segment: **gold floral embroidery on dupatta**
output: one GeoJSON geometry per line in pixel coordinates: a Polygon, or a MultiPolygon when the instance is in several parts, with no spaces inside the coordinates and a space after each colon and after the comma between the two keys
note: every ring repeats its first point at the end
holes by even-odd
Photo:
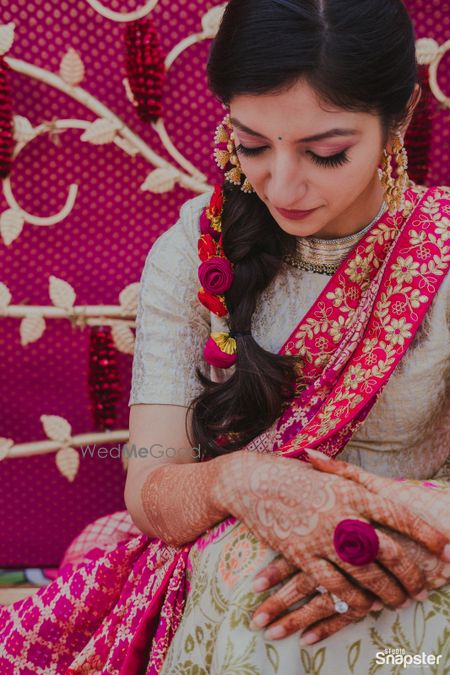
{"type": "MultiPolygon", "coordinates": [[[[326,436],[354,411],[365,398],[380,387],[380,383],[405,353],[405,343],[412,338],[411,328],[420,320],[417,311],[434,296],[444,275],[448,272],[450,261],[450,205],[439,202],[450,198],[449,190],[438,187],[423,203],[419,204],[427,188],[414,186],[413,193],[418,194],[418,212],[412,223],[405,223],[401,215],[375,226],[352,259],[340,274],[337,287],[326,296],[340,312],[332,319],[325,303],[319,303],[314,315],[305,322],[289,342],[290,349],[318,368],[330,360],[334,352],[327,334],[335,344],[340,341],[343,332],[350,324],[355,313],[355,287],[349,287],[347,278],[360,286],[361,294],[369,288],[371,266],[378,270],[382,262],[375,253],[375,245],[388,246],[398,237],[395,247],[404,239],[406,245],[395,251],[396,259],[389,263],[389,279],[382,281],[382,292],[378,293],[371,321],[371,327],[362,343],[361,348],[344,372],[340,382],[316,416],[297,437],[282,451],[289,454],[326,436]],[[306,339],[313,340],[318,351],[313,359],[305,344],[306,339]]],[[[409,201],[406,206],[410,214],[415,205],[409,201]]],[[[294,417],[301,418],[301,413],[297,410],[294,417]]]]}

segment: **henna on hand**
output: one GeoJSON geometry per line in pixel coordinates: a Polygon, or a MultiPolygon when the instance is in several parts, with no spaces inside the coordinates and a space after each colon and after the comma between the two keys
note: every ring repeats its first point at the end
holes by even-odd
{"type": "MultiPolygon", "coordinates": [[[[433,551],[441,553],[448,540],[446,536],[404,505],[370,492],[366,487],[339,476],[324,474],[297,460],[268,455],[251,457],[241,453],[230,467],[230,471],[217,485],[220,496],[232,514],[244,522],[255,535],[285,557],[287,562],[304,572],[303,582],[322,586],[344,600],[350,608],[346,615],[346,621],[359,620],[373,608],[377,597],[393,607],[401,606],[407,599],[407,592],[417,597],[425,588],[424,572],[391,535],[392,531],[406,535],[412,534],[433,551]],[[333,532],[338,522],[349,517],[385,525],[377,528],[380,544],[377,561],[360,569],[349,565],[338,557],[333,545],[333,532]],[[379,563],[385,565],[391,573],[387,572],[379,563]]],[[[328,594],[284,617],[284,623],[291,632],[305,627],[315,620],[328,616],[333,627],[334,602],[328,594]]],[[[286,602],[282,592],[276,601],[286,602]]],[[[294,589],[288,587],[288,595],[294,589]]]]}
{"type": "Polygon", "coordinates": [[[194,540],[208,529],[228,517],[229,512],[211,499],[212,486],[224,464],[223,458],[219,458],[201,463],[179,464],[166,464],[149,471],[142,485],[140,495],[143,510],[149,522],[145,534],[158,537],[168,544],[177,547],[194,540]]]}
{"type": "MultiPolygon", "coordinates": [[[[331,595],[320,600],[313,599],[300,610],[296,610],[276,621],[280,614],[307,597],[311,590],[311,579],[298,570],[281,555],[255,577],[254,591],[270,588],[290,577],[288,582],[263,602],[254,613],[251,627],[258,628],[271,624],[271,629],[277,629],[280,638],[312,625],[302,636],[301,644],[310,644],[326,638],[353,622],[359,620],[369,612],[382,609],[383,604],[376,601],[363,612],[361,607],[354,612],[352,607],[343,615],[335,613],[331,595]]],[[[418,481],[398,481],[373,475],[355,466],[336,460],[331,460],[314,451],[308,451],[312,459],[311,464],[317,469],[352,480],[379,494],[388,497],[394,496],[400,503],[413,504],[416,510],[437,526],[442,522],[445,535],[449,536],[450,491],[428,482],[424,486],[418,481]]],[[[409,558],[415,560],[425,577],[425,588],[431,590],[445,585],[450,579],[450,564],[440,559],[419,543],[399,533],[380,526],[378,533],[388,533],[396,545],[391,550],[391,555],[401,566],[409,558]]],[[[408,598],[404,603],[397,602],[393,606],[406,607],[412,603],[408,598]]],[[[424,601],[428,594],[423,590],[415,599],[424,601]]],[[[346,571],[354,577],[356,568],[347,565],[346,571]]],[[[367,565],[364,573],[370,577],[367,565]]],[[[364,583],[360,573],[358,581],[364,583]]],[[[378,597],[383,597],[383,593],[378,593],[378,597]]],[[[270,632],[267,639],[272,639],[270,632]]]]}

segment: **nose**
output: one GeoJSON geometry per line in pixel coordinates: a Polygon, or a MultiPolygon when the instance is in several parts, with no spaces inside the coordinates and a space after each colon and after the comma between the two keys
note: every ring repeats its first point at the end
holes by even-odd
{"type": "Polygon", "coordinates": [[[298,161],[288,158],[284,155],[274,160],[269,174],[267,178],[266,189],[266,194],[268,199],[275,207],[290,210],[299,209],[307,192],[307,183],[306,178],[301,172],[301,168],[298,161]]]}

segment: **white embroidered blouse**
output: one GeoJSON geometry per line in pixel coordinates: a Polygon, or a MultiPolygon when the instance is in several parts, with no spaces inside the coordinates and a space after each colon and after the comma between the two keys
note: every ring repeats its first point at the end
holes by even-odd
{"type": "MultiPolygon", "coordinates": [[[[214,315],[199,302],[197,295],[199,284],[197,272],[199,263],[197,248],[200,212],[209,202],[211,193],[205,193],[188,201],[181,207],[179,220],[158,238],[148,253],[142,274],[136,323],[136,339],[129,405],[143,403],[187,406],[202,389],[195,372],[196,366],[218,382],[231,376],[232,369],[225,370],[212,367],[203,359],[203,348],[211,331],[227,331],[225,320],[214,315]]],[[[407,353],[396,369],[367,417],[340,455],[341,459],[362,466],[370,472],[391,477],[402,476],[411,478],[450,477],[449,457],[450,453],[450,273],[441,286],[407,353]]],[[[251,324],[253,337],[266,350],[278,352],[281,347],[329,281],[329,276],[303,270],[284,264],[282,270],[260,296],[251,324]]]]}

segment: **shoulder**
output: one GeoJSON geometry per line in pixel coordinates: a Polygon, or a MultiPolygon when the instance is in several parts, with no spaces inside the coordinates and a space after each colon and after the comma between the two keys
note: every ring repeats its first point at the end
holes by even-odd
{"type": "Polygon", "coordinates": [[[198,240],[200,232],[200,226],[199,222],[202,211],[209,203],[213,191],[211,191],[199,195],[186,201],[181,205],[177,221],[161,234],[157,238],[148,252],[144,267],[144,272],[150,267],[173,267],[177,265],[183,266],[183,261],[194,269],[198,258],[198,240]]]}
{"type": "Polygon", "coordinates": [[[209,203],[212,193],[212,192],[203,193],[184,202],[180,208],[178,220],[162,234],[158,237],[153,246],[162,242],[165,244],[169,243],[181,243],[188,246],[188,250],[193,250],[197,251],[197,243],[200,232],[200,227],[199,222],[202,211],[209,203]]]}
{"type": "Polygon", "coordinates": [[[199,222],[200,216],[205,207],[209,204],[214,190],[210,190],[186,201],[180,208],[180,220],[190,233],[196,238],[200,233],[199,222]]]}

